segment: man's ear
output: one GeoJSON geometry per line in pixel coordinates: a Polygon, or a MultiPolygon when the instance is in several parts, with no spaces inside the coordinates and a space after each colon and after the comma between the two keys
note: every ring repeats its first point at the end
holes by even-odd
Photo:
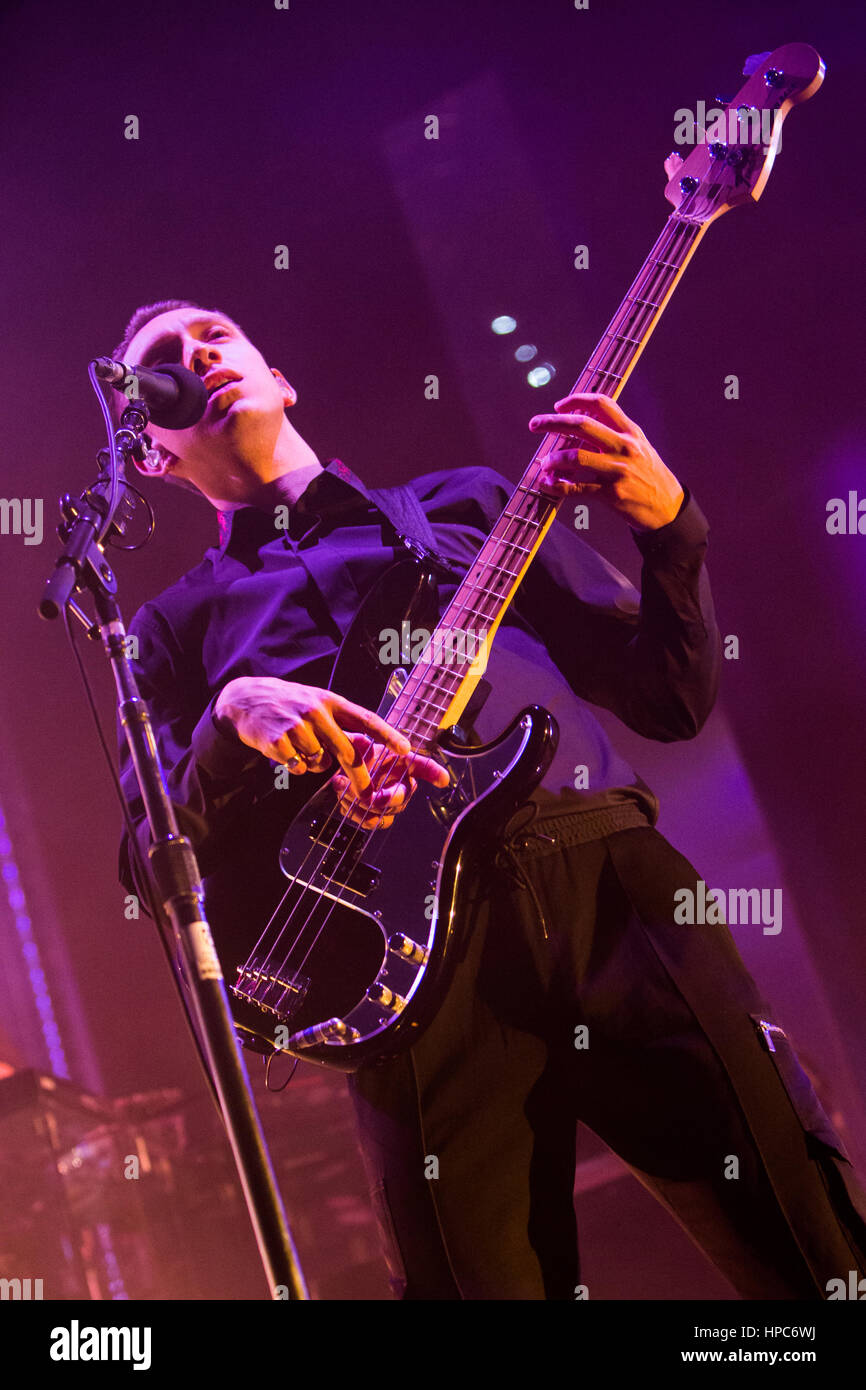
{"type": "Polygon", "coordinates": [[[162,445],[153,442],[149,436],[145,436],[148,446],[147,454],[142,462],[134,461],[136,470],[145,476],[162,478],[168,483],[192,492],[200,497],[205,496],[193,482],[176,475],[174,470],[180,459],[162,445]]]}
{"type": "Polygon", "coordinates": [[[136,460],[135,465],[138,471],[149,477],[164,477],[178,462],[177,458],[162,446],[151,441],[144,460],[140,463],[136,460]]]}
{"type": "Polygon", "coordinates": [[[297,400],[297,393],[295,390],[278,369],[270,368],[272,374],[280,385],[284,390],[284,406],[287,408],[294,405],[297,400]]]}

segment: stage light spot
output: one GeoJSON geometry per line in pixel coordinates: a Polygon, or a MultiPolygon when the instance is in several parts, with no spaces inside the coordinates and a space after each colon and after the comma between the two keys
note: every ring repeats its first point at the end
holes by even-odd
{"type": "Polygon", "coordinates": [[[527,373],[527,381],[533,387],[537,388],[548,384],[555,375],[555,369],[550,363],[544,363],[532,369],[527,373]]]}

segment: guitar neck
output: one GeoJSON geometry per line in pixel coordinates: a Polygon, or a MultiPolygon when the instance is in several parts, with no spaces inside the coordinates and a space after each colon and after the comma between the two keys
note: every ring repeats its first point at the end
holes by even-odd
{"type": "MultiPolygon", "coordinates": [[[[561,443],[562,435],[546,434],[411,672],[387,717],[415,744],[431,743],[438,731],[457,722],[483,672],[494,634],[552,523],[561,503],[537,489],[544,459],[561,443]]],[[[674,210],[570,393],[593,392],[616,398],[627,381],[709,223],[692,221],[674,210]]]]}

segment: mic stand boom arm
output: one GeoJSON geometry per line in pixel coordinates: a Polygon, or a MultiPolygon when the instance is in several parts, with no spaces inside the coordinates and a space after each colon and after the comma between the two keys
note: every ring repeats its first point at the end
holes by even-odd
{"type": "Polygon", "coordinates": [[[205,914],[203,886],[191,842],[179,833],[175,812],[167,790],[147,707],[140,696],[116,593],[116,580],[102,550],[111,532],[122,535],[132,509],[120,457],[144,456],[143,432],[149,418],[147,407],[138,401],[123,412],[122,428],[112,436],[111,476],[104,476],[76,502],[64,497],[62,504],[67,522],[59,527],[66,546],[43,592],[40,615],[55,619],[68,606],[95,636],[95,627],[72,599],[73,591],[86,587],[93,594],[103,646],[113,670],[120,716],[146,812],[151,838],[148,869],[156,894],[174,930],[199,1036],[202,1042],[272,1297],[309,1298],[280,1197],[245,1068],[237,1043],[224,979],[205,914]]]}

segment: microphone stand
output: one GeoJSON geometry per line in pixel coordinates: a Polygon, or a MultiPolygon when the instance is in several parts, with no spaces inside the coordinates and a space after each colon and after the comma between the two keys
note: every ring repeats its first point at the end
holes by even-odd
{"type": "Polygon", "coordinates": [[[149,872],[156,899],[172,925],[192,1006],[195,1028],[201,1040],[272,1297],[307,1301],[309,1296],[290,1232],[234,1030],[229,1000],[204,908],[204,890],[192,845],[179,829],[159,759],[148,711],[139,693],[116,593],[118,584],[103,550],[111,536],[123,535],[136,505],[123,474],[128,457],[143,459],[147,450],[142,436],[151,415],[143,401],[135,399],[123,412],[120,429],[115,430],[91,363],[89,376],[101,399],[112,448],[99,452],[99,461],[110,465],[77,501],[65,494],[60,503],[65,520],[57,527],[65,548],[44,588],[39,610],[42,618],[55,619],[67,608],[83,623],[92,638],[101,640],[114,674],[119,712],[150,826],[149,872]],[[93,623],[72,596],[85,587],[93,596],[99,624],[93,623]]]}

